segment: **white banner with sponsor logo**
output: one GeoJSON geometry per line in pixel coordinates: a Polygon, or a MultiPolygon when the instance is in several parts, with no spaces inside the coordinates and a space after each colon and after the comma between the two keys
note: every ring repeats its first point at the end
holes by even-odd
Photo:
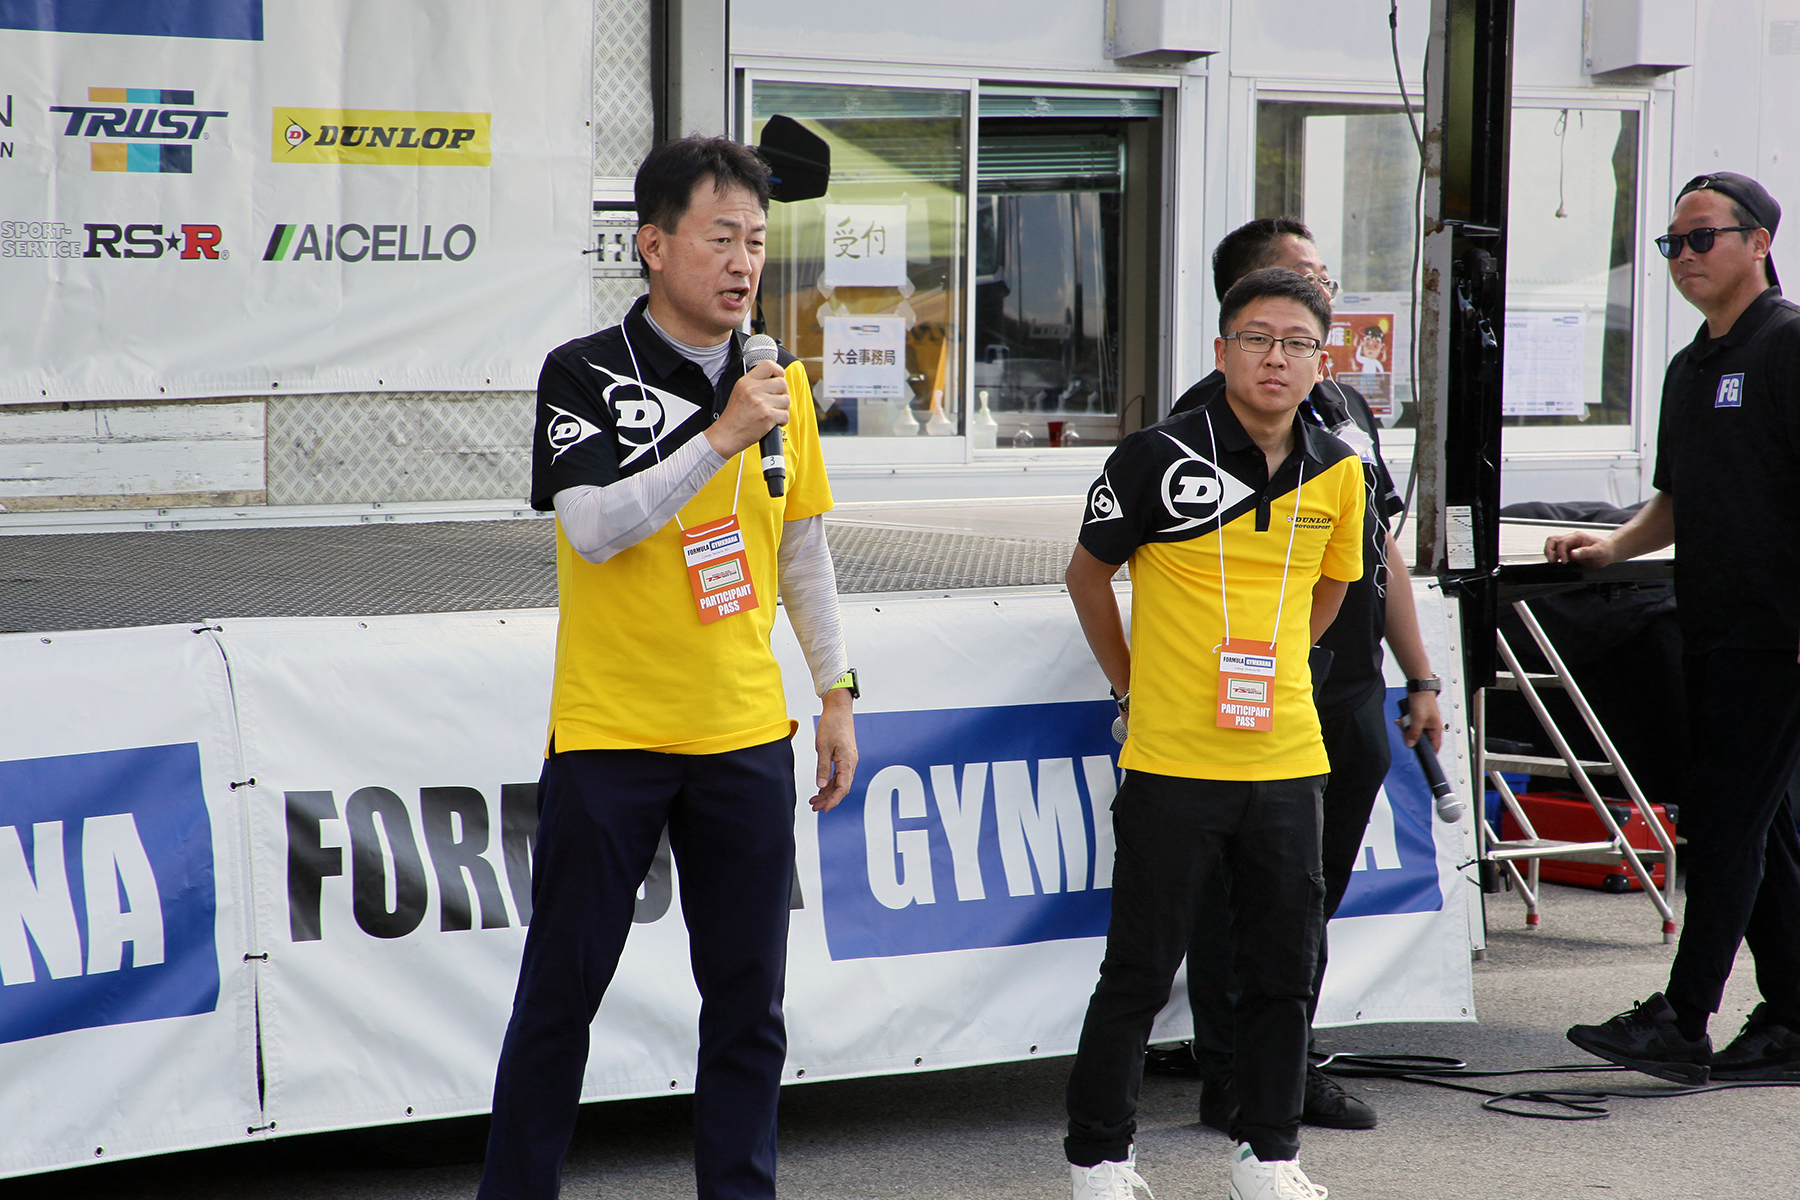
{"type": "Polygon", "coordinates": [[[55,4],[0,0],[0,106],[0,402],[300,392],[519,389],[533,387],[545,347],[589,330],[592,297],[586,260],[591,204],[591,2],[558,0],[526,6],[332,0],[140,0],[131,4],[55,4]]]}
{"type": "Polygon", "coordinates": [[[243,1139],[259,1125],[254,1002],[242,794],[226,664],[212,637],[184,626],[133,630],[0,637],[0,902],[0,1165],[4,1176],[243,1139]]]}
{"type": "MultiPolygon", "coordinates": [[[[121,902],[107,901],[107,948],[136,928],[146,855],[160,885],[165,841],[198,862],[201,851],[172,832],[143,833],[147,811],[191,812],[131,776],[92,825],[81,775],[41,776],[46,756],[121,751],[158,759],[197,743],[218,886],[216,960],[230,996],[204,1017],[151,1011],[104,1031],[19,1029],[23,1056],[0,1042],[0,1102],[10,1114],[55,1091],[53,1127],[77,1109],[142,1115],[114,1140],[141,1153],[218,1141],[238,1129],[266,1136],[485,1111],[522,946],[557,615],[542,611],[407,617],[224,621],[203,635],[163,630],[94,633],[89,660],[56,659],[33,637],[0,642],[14,690],[19,725],[0,734],[0,772],[39,770],[44,796],[0,786],[0,965],[12,973],[29,943],[38,981],[71,958],[52,875],[20,873],[47,842],[43,822],[84,820],[117,865],[121,902]],[[97,1035],[129,1073],[71,1074],[63,1048],[97,1035]],[[264,1102],[256,1108],[257,1045],[246,1009],[243,954],[255,958],[264,1102]],[[171,1053],[201,1021],[228,1021],[230,1029],[189,1054],[171,1053]],[[142,855],[110,813],[137,812],[142,855]],[[199,1127],[170,1114],[233,1114],[199,1127]],[[236,714],[241,766],[226,735],[236,714]]],[[[1112,884],[1109,803],[1118,783],[1111,705],[1065,595],[1017,595],[846,602],[845,623],[866,691],[857,719],[862,762],[856,787],[834,812],[797,816],[798,878],[789,960],[790,1082],[929,1069],[1071,1052],[1101,958],[1112,884]]],[[[1411,754],[1399,751],[1338,921],[1321,1021],[1472,1020],[1465,887],[1455,871],[1466,830],[1437,822],[1411,754]]],[[[691,1089],[699,1007],[666,846],[641,889],[637,920],[595,1024],[584,1094],[589,1100],[691,1089]]],[[[774,638],[797,716],[816,712],[809,674],[784,621],[774,638]]],[[[1451,667],[1442,599],[1420,592],[1435,663],[1451,667]]],[[[1180,982],[1156,1036],[1186,1036],[1188,1013],[1180,982]]],[[[796,737],[796,788],[811,794],[810,733],[796,737]]],[[[86,1160],[59,1156],[0,1160],[0,1174],[86,1160]]],[[[196,925],[176,918],[164,894],[165,929],[196,925]]]]}

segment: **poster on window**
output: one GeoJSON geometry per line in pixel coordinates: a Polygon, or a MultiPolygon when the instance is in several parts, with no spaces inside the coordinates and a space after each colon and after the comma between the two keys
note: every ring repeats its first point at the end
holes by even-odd
{"type": "Polygon", "coordinates": [[[0,3],[0,403],[292,393],[524,389],[533,386],[545,348],[590,329],[591,141],[590,40],[591,4],[559,0],[524,8],[402,0],[374,5],[332,0],[138,0],[128,3],[0,3]]]}
{"type": "Polygon", "coordinates": [[[1505,318],[1503,386],[1503,416],[1582,416],[1585,411],[1583,376],[1586,336],[1586,313],[1580,310],[1553,312],[1509,312],[1505,318]]]}
{"type": "Polygon", "coordinates": [[[907,283],[907,236],[910,209],[903,205],[826,205],[823,286],[828,287],[900,287],[907,283]]]}
{"type": "Polygon", "coordinates": [[[1327,360],[1326,375],[1341,386],[1354,388],[1365,397],[1374,416],[1379,419],[1391,417],[1395,413],[1393,379],[1395,317],[1392,313],[1359,312],[1337,314],[1328,333],[1324,353],[1327,360]]]}
{"type": "Polygon", "coordinates": [[[856,317],[829,317],[824,320],[824,374],[821,394],[842,398],[911,398],[906,379],[905,319],[891,316],[860,316],[856,317]]]}

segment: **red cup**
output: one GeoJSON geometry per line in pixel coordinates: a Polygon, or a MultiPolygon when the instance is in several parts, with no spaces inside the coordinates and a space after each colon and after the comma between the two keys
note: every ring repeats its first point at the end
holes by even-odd
{"type": "Polygon", "coordinates": [[[1063,433],[1067,422],[1058,420],[1047,421],[1049,443],[1050,447],[1061,447],[1063,443],[1063,433]]]}

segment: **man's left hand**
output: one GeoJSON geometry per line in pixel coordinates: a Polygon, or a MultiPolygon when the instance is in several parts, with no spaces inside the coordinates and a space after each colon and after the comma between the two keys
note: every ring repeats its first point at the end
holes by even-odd
{"type": "Polygon", "coordinates": [[[858,760],[850,692],[839,687],[826,692],[823,698],[823,711],[818,723],[815,738],[818,757],[816,784],[820,791],[808,801],[815,812],[825,812],[836,806],[847,793],[853,781],[858,760]]]}
{"type": "Polygon", "coordinates": [[[1410,726],[1402,726],[1403,738],[1409,748],[1415,746],[1421,734],[1428,735],[1433,752],[1441,750],[1444,725],[1439,706],[1437,693],[1429,691],[1412,692],[1407,696],[1411,719],[1410,726]]]}

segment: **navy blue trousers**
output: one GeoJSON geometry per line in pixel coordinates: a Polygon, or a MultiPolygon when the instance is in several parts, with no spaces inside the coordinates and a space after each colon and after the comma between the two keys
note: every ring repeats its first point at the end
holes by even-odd
{"type": "Polygon", "coordinates": [[[782,1008],[793,865],[795,792],[792,744],[784,740],[715,755],[680,755],[634,750],[553,752],[543,770],[532,880],[533,906],[512,1013],[499,1061],[481,1200],[547,1200],[558,1195],[563,1160],[572,1136],[589,1046],[589,1029],[630,932],[636,899],[666,824],[679,879],[681,906],[689,934],[692,970],[702,999],[694,1102],[695,1164],[699,1200],[772,1200],[775,1194],[776,1116],[786,1040],[782,1008]]]}

